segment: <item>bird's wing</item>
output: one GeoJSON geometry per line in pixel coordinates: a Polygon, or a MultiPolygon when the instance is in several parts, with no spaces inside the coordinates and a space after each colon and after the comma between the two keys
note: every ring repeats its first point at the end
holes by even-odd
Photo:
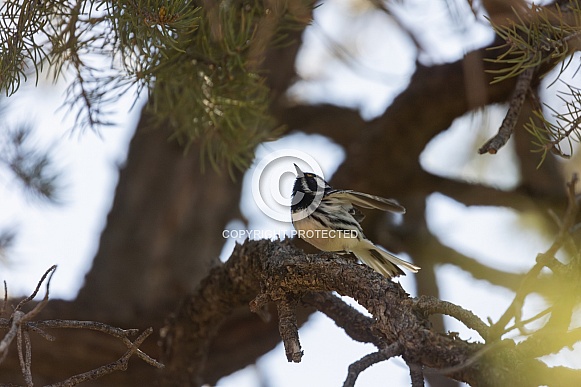
{"type": "Polygon", "coordinates": [[[395,213],[400,213],[402,214],[406,212],[405,208],[393,199],[389,199],[355,191],[349,190],[338,190],[330,193],[329,195],[339,200],[347,201],[359,207],[370,209],[377,209],[385,211],[389,211],[395,213]]]}
{"type": "Polygon", "coordinates": [[[350,215],[351,214],[356,221],[360,223],[364,220],[365,216],[360,210],[352,205],[350,205],[348,209],[347,209],[350,215]]]}

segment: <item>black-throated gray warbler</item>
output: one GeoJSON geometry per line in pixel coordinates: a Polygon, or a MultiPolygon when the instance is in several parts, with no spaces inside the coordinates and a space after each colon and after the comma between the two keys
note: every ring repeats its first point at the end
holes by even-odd
{"type": "Polygon", "coordinates": [[[417,272],[420,268],[395,256],[376,245],[364,236],[360,223],[365,216],[355,206],[370,209],[377,209],[404,214],[406,209],[394,200],[349,190],[335,190],[324,180],[315,174],[302,171],[295,163],[297,176],[293,186],[291,212],[293,224],[300,238],[323,251],[334,252],[350,252],[363,262],[387,278],[405,274],[399,266],[403,267],[413,272],[417,272]]]}

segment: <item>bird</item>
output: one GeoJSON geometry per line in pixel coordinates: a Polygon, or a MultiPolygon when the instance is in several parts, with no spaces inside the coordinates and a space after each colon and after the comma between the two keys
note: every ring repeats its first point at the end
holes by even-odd
{"type": "Polygon", "coordinates": [[[355,191],[334,189],[322,178],[314,173],[304,172],[294,163],[297,174],[293,187],[291,199],[291,216],[293,225],[299,237],[322,251],[341,253],[352,253],[361,261],[388,279],[405,274],[401,267],[405,268],[414,273],[418,272],[419,267],[401,259],[375,244],[365,237],[360,223],[365,216],[357,207],[368,209],[377,209],[401,214],[405,214],[406,209],[393,199],[389,199],[355,191]]]}

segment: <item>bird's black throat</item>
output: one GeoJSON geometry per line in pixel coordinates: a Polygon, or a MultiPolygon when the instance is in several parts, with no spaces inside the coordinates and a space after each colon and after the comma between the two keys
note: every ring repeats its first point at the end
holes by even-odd
{"type": "Polygon", "coordinates": [[[314,201],[316,196],[314,191],[313,192],[308,189],[304,189],[303,184],[303,179],[296,179],[293,187],[291,205],[291,211],[294,212],[299,211],[305,209],[314,201]]]}

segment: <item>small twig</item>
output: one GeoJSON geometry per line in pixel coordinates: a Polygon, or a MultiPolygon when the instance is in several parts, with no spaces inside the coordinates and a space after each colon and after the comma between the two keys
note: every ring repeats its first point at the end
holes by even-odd
{"type": "Polygon", "coordinates": [[[347,377],[342,387],[353,387],[358,377],[364,370],[377,363],[391,358],[397,356],[401,355],[402,348],[399,342],[395,342],[383,350],[369,354],[360,359],[349,366],[347,377]]]}
{"type": "Polygon", "coordinates": [[[268,308],[268,303],[271,301],[269,296],[263,293],[259,293],[249,304],[250,310],[255,313],[265,322],[269,322],[271,317],[268,308]]]}
{"type": "Polygon", "coordinates": [[[21,371],[25,381],[27,387],[33,386],[32,376],[31,371],[31,354],[30,341],[28,336],[26,336],[26,332],[23,332],[21,324],[19,325],[17,331],[17,349],[21,371]]]}
{"type": "Polygon", "coordinates": [[[50,274],[49,280],[48,280],[47,284],[47,288],[45,296],[45,299],[48,299],[49,286],[52,275],[56,269],[58,265],[53,265],[44,273],[37,285],[33,293],[28,297],[24,299],[16,306],[15,310],[20,310],[24,304],[28,303],[29,302],[35,298],[39,291],[42,284],[49,274],[50,274]]]}
{"type": "Polygon", "coordinates": [[[515,329],[519,329],[522,333],[521,327],[526,325],[552,312],[552,307],[548,307],[548,308],[540,312],[534,316],[528,319],[522,321],[518,324],[515,323],[513,326],[508,327],[505,329],[505,333],[507,333],[515,329]]]}
{"type": "Polygon", "coordinates": [[[22,329],[22,324],[19,331],[22,331],[22,334],[24,346],[18,350],[24,351],[23,352],[24,363],[21,365],[24,371],[23,374],[26,384],[31,387],[33,386],[32,367],[32,352],[31,345],[30,336],[28,332],[22,329]]]}
{"type": "MultiPolygon", "coordinates": [[[[23,348],[22,327],[23,323],[32,318],[42,309],[48,300],[49,288],[50,280],[57,266],[55,264],[47,270],[41,278],[32,294],[28,297],[22,300],[16,307],[9,321],[10,328],[8,332],[0,342],[0,363],[2,363],[6,357],[11,342],[17,337],[17,345],[20,362],[27,385],[32,385],[32,377],[30,373],[30,358],[31,354],[29,338],[25,344],[25,348],[23,348]],[[22,306],[33,299],[37,295],[40,287],[48,275],[48,279],[46,293],[42,302],[36,305],[31,312],[25,313],[21,311],[22,306]]],[[[4,306],[6,303],[7,295],[6,282],[4,282],[5,286],[5,299],[4,306]]]]}
{"type": "Polygon", "coordinates": [[[284,344],[286,354],[288,362],[300,362],[303,354],[299,340],[297,319],[296,318],[296,307],[297,301],[290,296],[287,296],[280,300],[276,300],[276,304],[279,318],[279,331],[284,344]]]}
{"type": "Polygon", "coordinates": [[[467,327],[476,331],[484,339],[486,339],[488,334],[489,326],[485,323],[477,316],[472,312],[450,302],[439,300],[438,298],[431,296],[420,296],[416,302],[416,307],[428,314],[443,314],[455,318],[467,327]]]}
{"type": "Polygon", "coordinates": [[[410,374],[412,387],[424,387],[424,379],[423,368],[421,365],[413,363],[406,362],[410,370],[410,374]]]}
{"type": "Polygon", "coordinates": [[[44,321],[28,322],[27,326],[38,328],[53,328],[88,329],[102,332],[117,338],[123,338],[129,336],[133,336],[139,333],[139,329],[123,329],[111,326],[100,322],[76,320],[42,320],[44,321]]]}
{"type": "Polygon", "coordinates": [[[35,333],[36,333],[48,341],[55,341],[56,339],[55,337],[49,334],[43,330],[35,326],[31,325],[28,323],[25,324],[27,329],[35,333]]]}
{"type": "MultiPolygon", "coordinates": [[[[42,321],[25,323],[26,328],[34,329],[47,328],[87,329],[98,331],[120,339],[129,349],[134,344],[126,337],[136,335],[139,331],[139,329],[123,329],[111,326],[103,323],[91,321],[67,320],[46,320],[42,321]]],[[[149,364],[157,368],[164,368],[163,364],[157,361],[142,351],[138,349],[136,353],[139,358],[149,364]]]]}
{"type": "Polygon", "coordinates": [[[116,361],[102,366],[87,372],[73,376],[61,382],[46,387],[71,387],[90,380],[94,380],[116,371],[124,371],[127,369],[129,360],[138,350],[138,348],[149,335],[153,332],[153,328],[148,328],[133,342],[127,352],[120,358],[116,361]]]}
{"type": "Polygon", "coordinates": [[[561,248],[565,242],[569,231],[574,225],[579,208],[575,191],[575,187],[579,177],[575,174],[567,185],[568,189],[568,205],[557,236],[555,240],[546,252],[538,255],[536,263],[525,276],[515,295],[511,304],[499,319],[497,323],[490,327],[488,340],[496,340],[506,333],[506,327],[513,317],[515,318],[515,326],[523,325],[519,321],[522,307],[524,300],[529,293],[529,283],[537,278],[543,268],[546,267],[551,268],[556,267],[560,268],[560,265],[555,264],[556,259],[555,255],[561,248]]]}
{"type": "MultiPolygon", "coordinates": [[[[135,354],[146,363],[158,368],[164,368],[163,364],[150,357],[138,348],[141,344],[153,331],[151,327],[146,330],[132,343],[127,336],[133,336],[139,333],[139,329],[123,329],[110,326],[99,322],[71,320],[57,320],[31,321],[42,309],[48,303],[50,283],[53,274],[56,269],[56,265],[45,272],[31,295],[20,302],[15,309],[10,319],[0,318],[0,328],[8,328],[8,331],[0,342],[0,364],[5,359],[10,345],[15,337],[17,341],[17,350],[22,373],[26,386],[33,386],[32,373],[32,351],[29,331],[36,332],[46,339],[51,341],[55,339],[41,328],[58,328],[89,329],[103,332],[119,339],[127,346],[128,350],[119,360],[85,373],[76,375],[52,386],[73,386],[88,380],[93,380],[114,371],[127,369],[128,359],[135,354]],[[24,305],[34,299],[38,293],[42,284],[47,279],[45,296],[28,314],[21,310],[24,305]]],[[[5,286],[5,294],[7,294],[6,285],[5,286]]]]}
{"type": "Polygon", "coordinates": [[[496,154],[500,148],[504,146],[511,136],[517,123],[526,96],[531,84],[535,68],[532,67],[525,70],[518,76],[514,91],[511,97],[508,111],[501,125],[497,134],[490,139],[478,150],[479,154],[489,153],[492,154],[496,154]]]}
{"type": "Polygon", "coordinates": [[[6,307],[8,303],[8,294],[7,283],[4,279],[3,283],[4,285],[4,298],[2,306],[0,309],[0,316],[4,315],[5,311],[6,311],[6,307]]]}
{"type": "Polygon", "coordinates": [[[8,352],[8,348],[16,336],[17,336],[20,324],[25,315],[25,313],[21,311],[15,311],[11,318],[8,322],[10,327],[8,331],[0,343],[0,363],[3,362],[8,352]]]}

